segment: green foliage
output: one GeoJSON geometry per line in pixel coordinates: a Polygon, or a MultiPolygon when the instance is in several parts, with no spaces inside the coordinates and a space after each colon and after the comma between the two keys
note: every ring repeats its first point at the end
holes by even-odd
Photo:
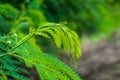
{"type": "Polygon", "coordinates": [[[116,20],[116,18],[119,18],[118,15],[119,15],[118,13],[117,17],[116,17],[114,13],[116,12],[119,13],[119,12],[119,10],[116,10],[120,8],[119,6],[115,7],[116,5],[115,3],[118,3],[117,5],[120,5],[120,4],[118,2],[120,1],[109,0],[105,1],[105,0],[74,0],[58,0],[60,1],[52,0],[43,0],[43,5],[41,5],[42,8],[44,12],[47,17],[48,21],[52,21],[56,22],[63,21],[67,21],[69,24],[71,29],[73,29],[78,32],[76,33],[85,34],[89,34],[87,35],[94,33],[98,33],[102,32],[106,34],[110,33],[110,32],[115,30],[115,28],[118,28],[120,19],[116,20]]]}
{"type": "Polygon", "coordinates": [[[40,76],[42,80],[58,80],[56,79],[63,80],[80,80],[80,77],[79,79],[78,75],[75,74],[72,69],[71,69],[63,63],[54,57],[49,55],[42,52],[38,52],[35,50],[33,50],[34,48],[28,44],[27,43],[23,45],[19,48],[15,50],[17,51],[16,52],[20,53],[18,54],[21,55],[25,62],[28,67],[30,67],[35,66],[37,69],[40,76]],[[21,49],[23,50],[21,53],[21,49]],[[24,52],[25,49],[25,54],[24,52]],[[31,48],[33,49],[30,49],[31,48]]]}
{"type": "MultiPolygon", "coordinates": [[[[26,80],[30,80],[28,78],[21,74],[21,73],[28,74],[28,72],[26,70],[22,68],[21,64],[24,62],[20,60],[15,57],[10,56],[6,56],[2,57],[1,55],[4,55],[10,51],[9,50],[13,49],[12,48],[13,45],[14,47],[15,43],[10,41],[10,40],[14,39],[14,38],[6,36],[2,37],[1,35],[0,38],[0,80],[9,80],[7,79],[11,80],[9,79],[16,80],[24,80],[22,79],[26,80]]],[[[11,53],[12,53],[14,52],[9,52],[11,53]]]]}
{"type": "Polygon", "coordinates": [[[62,47],[66,50],[70,50],[73,60],[73,61],[77,61],[81,54],[79,43],[79,40],[75,32],[72,31],[67,28],[66,28],[64,24],[60,24],[50,23],[46,22],[48,23],[39,24],[41,25],[37,28],[32,30],[30,30],[29,34],[22,38],[18,37],[16,34],[9,36],[0,37],[0,43],[1,41],[0,48],[0,55],[1,67],[0,65],[1,73],[0,71],[1,76],[0,78],[3,79],[7,79],[24,80],[28,80],[28,78],[23,75],[20,74],[23,73],[25,74],[26,72],[23,68],[19,67],[17,67],[23,63],[26,64],[27,67],[30,68],[34,66],[35,66],[42,80],[58,80],[56,79],[63,80],[80,80],[80,79],[76,73],[70,68],[62,62],[52,56],[49,55],[42,52],[37,51],[28,41],[30,38],[36,35],[40,35],[44,37],[51,38],[52,38],[58,47],[62,47]]]}
{"type": "Polygon", "coordinates": [[[79,58],[81,54],[80,48],[79,44],[80,46],[80,42],[78,38],[76,33],[70,30],[65,26],[60,24],[50,23],[46,23],[42,24],[40,28],[39,27],[35,34],[40,35],[42,35],[44,37],[50,38],[50,36],[51,36],[58,47],[59,47],[63,46],[64,50],[70,50],[71,55],[73,63],[76,63],[77,59],[78,58],[79,58]],[[61,26],[63,27],[60,27],[61,26]],[[49,34],[46,34],[47,33],[49,34]]]}
{"type": "MultiPolygon", "coordinates": [[[[60,1],[52,0],[15,0],[10,0],[4,1],[6,0],[1,0],[1,3],[4,3],[5,6],[3,8],[0,12],[1,12],[5,11],[3,15],[6,15],[3,17],[8,18],[8,17],[13,19],[13,18],[15,19],[17,15],[19,16],[22,12],[22,17],[26,17],[26,16],[30,18],[33,24],[33,25],[37,26],[40,22],[48,21],[53,22],[64,22],[64,21],[68,22],[70,28],[76,31],[79,35],[86,34],[88,35],[94,33],[101,33],[107,34],[111,33],[111,32],[116,30],[120,24],[119,23],[120,19],[119,10],[119,1],[109,0],[108,1],[102,0],[86,0],[82,1],[78,0],[72,1],[74,0],[58,0],[60,1]],[[7,4],[5,3],[9,3],[9,5],[7,4]],[[12,16],[13,14],[14,16],[14,17],[12,16]],[[9,13],[10,15],[7,14],[9,13]]],[[[14,19],[13,23],[15,21],[14,19]]],[[[28,23],[30,22],[28,21],[27,21],[28,23]]]]}
{"type": "MultiPolygon", "coordinates": [[[[80,46],[80,42],[75,32],[68,29],[66,25],[63,23],[56,24],[54,23],[48,23],[48,21],[53,22],[64,22],[68,23],[69,27],[70,28],[76,31],[79,35],[84,34],[89,34],[87,35],[97,32],[101,32],[105,34],[108,34],[116,30],[118,27],[120,19],[119,10],[116,10],[117,8],[119,9],[119,1],[107,0],[109,1],[101,0],[82,0],[84,1],[78,0],[46,0],[0,0],[0,34],[2,35],[0,38],[0,62],[4,61],[6,63],[0,63],[1,67],[0,68],[0,79],[14,78],[15,80],[19,78],[22,78],[28,73],[22,68],[23,67],[18,65],[24,64],[23,63],[27,65],[27,67],[31,67],[35,66],[42,80],[43,79],[54,80],[59,79],[63,80],[63,78],[66,80],[70,79],[79,80],[76,74],[64,64],[55,58],[51,56],[46,54],[42,51],[42,47],[44,47],[39,44],[35,43],[42,41],[40,42],[46,43],[46,42],[42,40],[40,36],[44,37],[48,39],[52,39],[55,43],[57,47],[62,48],[66,51],[69,51],[70,53],[72,63],[74,63],[74,68],[77,63],[78,58],[81,56],[80,46]],[[16,74],[16,77],[13,76],[9,70],[10,70],[16,74]],[[12,35],[13,33],[17,33],[19,37],[16,37],[12,35]],[[15,66],[14,70],[13,68],[12,70],[11,66],[15,66]],[[7,72],[8,73],[6,76],[6,68],[8,69],[7,72]],[[36,39],[36,38],[40,37],[40,39],[36,39]],[[9,54],[11,52],[15,52],[11,54],[9,54]],[[7,64],[11,62],[11,65],[7,64]],[[26,74],[24,75],[20,74],[22,73],[26,74]],[[60,63],[57,65],[55,64],[60,63]],[[42,23],[45,22],[47,23],[42,23]],[[37,37],[35,36],[38,35],[37,37]],[[30,50],[32,49],[33,51],[30,50]],[[63,68],[61,67],[64,66],[63,68]]],[[[50,50],[53,50],[53,48],[49,47],[50,50]]],[[[56,50],[51,52],[56,53],[56,50]]],[[[26,80],[27,78],[28,77],[24,77],[26,80]]]]}
{"type": "Polygon", "coordinates": [[[74,0],[58,0],[60,1],[52,0],[44,0],[43,3],[42,7],[44,11],[46,16],[49,18],[46,18],[50,21],[57,21],[55,22],[63,21],[67,21],[69,23],[70,27],[70,28],[74,29],[78,33],[82,34],[86,34],[101,33],[108,34],[117,29],[118,29],[119,25],[120,18],[119,17],[119,6],[120,4],[118,2],[120,1],[107,0],[109,1],[101,0],[86,0],[82,1],[78,0],[72,1],[74,0]],[[114,6],[118,5],[117,6],[117,7],[114,6]],[[60,15],[60,19],[59,17],[60,15]]]}

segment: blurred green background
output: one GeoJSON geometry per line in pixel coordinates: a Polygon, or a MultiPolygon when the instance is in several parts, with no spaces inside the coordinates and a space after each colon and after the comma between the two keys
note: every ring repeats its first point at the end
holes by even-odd
{"type": "Polygon", "coordinates": [[[115,30],[119,27],[120,23],[119,25],[120,19],[119,21],[120,13],[119,15],[120,9],[119,11],[120,4],[119,6],[120,1],[118,0],[57,0],[59,1],[55,0],[0,0],[0,21],[2,21],[5,23],[0,22],[1,23],[0,25],[3,26],[10,28],[11,27],[10,25],[14,24],[15,21],[19,19],[18,18],[24,17],[24,19],[20,21],[24,23],[20,23],[23,25],[27,25],[27,22],[29,26],[36,26],[42,22],[46,21],[55,22],[66,22],[71,29],[76,31],[80,36],[85,34],[88,35],[99,33],[104,33],[106,34],[115,30]],[[4,22],[6,21],[8,24],[8,25],[4,22]],[[26,22],[25,24],[24,22],[25,20],[26,22]]]}
{"type": "MultiPolygon", "coordinates": [[[[0,0],[0,34],[3,35],[7,34],[16,33],[20,36],[23,37],[24,35],[29,33],[29,29],[37,28],[40,23],[43,22],[49,22],[62,23],[66,23],[70,29],[75,31],[79,36],[81,39],[82,43],[86,43],[86,41],[87,40],[83,39],[87,37],[87,39],[95,38],[95,40],[99,41],[105,37],[110,41],[114,41],[114,33],[115,35],[118,31],[119,33],[120,23],[120,0],[0,0]]],[[[44,39],[43,37],[38,38],[37,36],[30,40],[31,44],[36,48],[43,51],[48,52],[56,56],[61,58],[65,57],[62,53],[64,53],[63,51],[55,47],[52,41],[44,39]],[[59,53],[61,54],[57,54],[55,53],[59,53]],[[39,40],[39,44],[38,42],[39,40]]]]}

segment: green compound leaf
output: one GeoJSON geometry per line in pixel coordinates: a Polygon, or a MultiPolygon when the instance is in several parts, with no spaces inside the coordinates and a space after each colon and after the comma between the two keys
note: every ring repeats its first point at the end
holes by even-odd
{"type": "Polygon", "coordinates": [[[50,55],[46,54],[42,52],[38,52],[35,50],[34,49],[30,44],[26,43],[24,44],[18,48],[17,47],[16,51],[21,57],[22,55],[22,57],[25,62],[27,66],[27,67],[31,67],[35,66],[40,76],[41,80],[81,80],[77,74],[69,67],[62,62],[60,61],[56,58],[50,55]],[[22,48],[22,52],[21,50],[22,48]]]}
{"type": "MultiPolygon", "coordinates": [[[[24,69],[22,68],[20,64],[24,63],[23,62],[22,60],[18,60],[18,59],[12,56],[4,56],[0,57],[0,80],[12,80],[10,79],[15,80],[30,80],[22,74],[20,73],[28,74],[28,72],[24,69]]],[[[5,37],[0,36],[0,56],[8,53],[12,48],[15,44],[13,43],[15,43],[14,39],[10,36],[10,37],[5,36],[5,37]]]]}
{"type": "Polygon", "coordinates": [[[59,47],[63,47],[65,51],[66,50],[69,50],[71,54],[70,54],[72,59],[70,60],[74,61],[72,62],[76,64],[79,57],[81,56],[80,43],[79,39],[77,35],[74,31],[69,30],[64,24],[58,24],[46,22],[47,23],[42,23],[38,29],[36,31],[35,35],[40,35],[47,38],[52,38],[57,46],[57,47],[61,48],[59,47]]]}
{"type": "Polygon", "coordinates": [[[0,71],[1,69],[0,75],[2,75],[1,80],[3,77],[4,79],[6,75],[8,79],[23,80],[29,80],[28,78],[23,76],[24,75],[20,75],[20,72],[23,72],[23,74],[25,70],[16,66],[16,64],[20,65],[21,64],[18,60],[18,64],[16,60],[14,61],[15,60],[11,57],[17,57],[15,58],[21,59],[25,62],[26,66],[30,68],[34,66],[35,66],[38,72],[41,79],[44,80],[81,80],[77,74],[69,67],[62,62],[60,61],[56,58],[50,55],[46,54],[42,52],[37,51],[31,44],[27,42],[29,39],[35,35],[40,35],[47,38],[52,38],[57,46],[59,47],[63,47],[65,51],[66,50],[70,50],[70,54],[73,61],[76,65],[77,60],[80,56],[81,54],[79,42],[80,42],[76,33],[68,29],[65,25],[61,24],[50,23],[47,23],[43,24],[39,27],[37,29],[33,29],[30,33],[23,38],[22,39],[16,36],[19,41],[16,44],[15,37],[11,36],[7,36],[3,37],[0,36],[0,62],[1,60],[0,64],[3,64],[1,65],[0,66],[0,71]],[[13,78],[9,78],[9,76],[11,77],[13,78]],[[5,70],[8,69],[7,71],[5,70]]]}

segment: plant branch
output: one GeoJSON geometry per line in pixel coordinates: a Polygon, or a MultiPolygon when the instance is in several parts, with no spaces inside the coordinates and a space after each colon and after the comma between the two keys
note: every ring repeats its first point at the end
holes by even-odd
{"type": "Polygon", "coordinates": [[[1,55],[0,56],[1,57],[12,54],[12,53],[16,53],[14,51],[12,52],[5,53],[1,55]]]}
{"type": "Polygon", "coordinates": [[[13,52],[5,53],[1,55],[0,56],[1,57],[7,56],[8,55],[20,58],[24,60],[23,57],[12,53],[16,53],[13,51],[13,52]]]}
{"type": "Polygon", "coordinates": [[[15,47],[12,47],[14,48],[10,51],[14,51],[14,50],[25,42],[29,40],[34,34],[36,30],[33,30],[32,32],[27,35],[18,42],[15,47]]]}

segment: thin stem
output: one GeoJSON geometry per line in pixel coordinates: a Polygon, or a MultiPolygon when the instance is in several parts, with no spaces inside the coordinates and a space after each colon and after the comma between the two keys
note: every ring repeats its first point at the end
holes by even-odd
{"type": "Polygon", "coordinates": [[[0,56],[1,57],[8,56],[8,55],[20,58],[24,60],[23,57],[12,53],[16,53],[14,52],[8,52],[10,53],[5,53],[1,55],[0,56]]]}
{"type": "Polygon", "coordinates": [[[20,58],[23,60],[25,59],[21,56],[14,54],[7,54],[9,55],[20,58]]]}
{"type": "Polygon", "coordinates": [[[8,53],[5,53],[1,55],[0,56],[1,57],[8,55],[8,53]]]}
{"type": "Polygon", "coordinates": [[[29,40],[34,34],[36,30],[33,30],[32,32],[27,35],[18,42],[15,47],[12,47],[14,48],[10,51],[13,51],[14,50],[25,42],[29,40]]]}
{"type": "Polygon", "coordinates": [[[1,55],[0,56],[1,57],[14,53],[16,53],[14,51],[12,52],[5,53],[1,55]]]}

